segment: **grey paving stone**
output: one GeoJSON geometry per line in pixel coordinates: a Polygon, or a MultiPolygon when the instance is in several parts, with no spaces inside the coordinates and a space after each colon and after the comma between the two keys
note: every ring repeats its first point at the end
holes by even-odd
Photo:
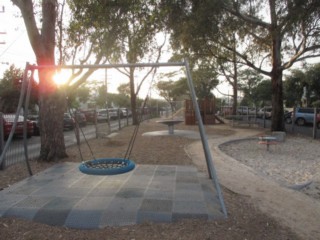
{"type": "Polygon", "coordinates": [[[103,212],[103,213],[100,220],[100,228],[103,228],[107,226],[119,226],[132,225],[136,224],[137,220],[137,212],[135,211],[130,211],[120,210],[118,211],[107,211],[103,212]]]}
{"type": "Polygon", "coordinates": [[[114,196],[119,192],[120,188],[121,187],[115,188],[100,188],[96,187],[96,188],[90,190],[90,193],[89,191],[88,196],[95,197],[112,197],[114,196]]]}
{"type": "Polygon", "coordinates": [[[49,185],[49,186],[42,187],[38,189],[32,193],[33,196],[37,196],[41,197],[48,196],[59,196],[65,191],[69,188],[65,187],[57,186],[53,185],[49,185]]]}
{"type": "Polygon", "coordinates": [[[17,217],[25,219],[32,220],[36,214],[38,210],[39,209],[35,208],[14,207],[15,208],[11,208],[5,212],[3,216],[8,217],[17,217]]]}
{"type": "Polygon", "coordinates": [[[44,208],[52,210],[59,209],[71,209],[80,199],[81,198],[69,197],[57,197],[53,199],[45,205],[42,207],[44,208]]]}
{"type": "Polygon", "coordinates": [[[154,190],[167,191],[173,191],[175,187],[175,182],[173,181],[168,180],[158,181],[154,180],[148,185],[147,189],[149,190],[150,189],[154,190]]]}
{"type": "Polygon", "coordinates": [[[198,178],[196,174],[191,174],[193,173],[189,174],[186,173],[182,174],[177,174],[176,179],[177,183],[182,183],[180,182],[187,183],[199,183],[199,182],[198,178]]]}
{"type": "Polygon", "coordinates": [[[48,202],[52,201],[54,197],[41,197],[29,196],[27,197],[16,204],[15,203],[14,207],[19,208],[36,208],[38,209],[42,207],[48,203],[48,202]]]}
{"type": "Polygon", "coordinates": [[[113,180],[105,179],[104,181],[98,182],[100,183],[95,186],[97,188],[114,188],[118,189],[124,185],[125,181],[123,180],[113,180]]]}
{"type": "Polygon", "coordinates": [[[121,188],[116,194],[116,197],[119,198],[142,198],[145,190],[142,188],[129,188],[123,187],[125,188],[121,188]]]}
{"type": "Polygon", "coordinates": [[[174,196],[174,200],[177,201],[185,201],[183,200],[189,201],[193,201],[191,202],[198,201],[196,202],[202,201],[200,202],[204,201],[204,197],[202,192],[199,188],[197,191],[185,190],[176,190],[174,196]]]}
{"type": "Polygon", "coordinates": [[[19,202],[27,198],[27,196],[25,195],[21,195],[7,194],[3,194],[1,191],[0,198],[0,217],[3,216],[6,211],[19,202]]]}
{"type": "Polygon", "coordinates": [[[82,209],[73,209],[68,215],[65,221],[64,226],[71,228],[84,229],[95,229],[99,228],[100,224],[100,220],[102,213],[100,209],[98,210],[90,210],[86,209],[85,211],[82,209]]]}
{"type": "Polygon", "coordinates": [[[79,187],[80,189],[81,187],[86,188],[90,188],[94,187],[99,184],[100,180],[101,181],[103,180],[100,178],[96,178],[95,180],[94,176],[89,176],[91,177],[84,177],[75,182],[70,186],[75,188],[79,187]]]}
{"type": "Polygon", "coordinates": [[[87,196],[78,201],[74,206],[71,211],[71,212],[74,210],[99,210],[101,211],[107,209],[108,205],[110,204],[114,197],[99,197],[87,196]]]}
{"type": "Polygon", "coordinates": [[[25,195],[29,195],[41,188],[39,185],[29,185],[25,184],[16,188],[11,191],[10,190],[10,194],[23,195],[23,194],[25,195]]]}
{"type": "Polygon", "coordinates": [[[175,177],[176,173],[176,169],[174,168],[169,168],[168,170],[164,169],[160,170],[161,169],[157,169],[154,174],[154,177],[160,176],[169,177],[167,176],[175,177]]]}
{"type": "Polygon", "coordinates": [[[201,201],[190,201],[184,200],[186,201],[174,201],[173,204],[173,210],[172,208],[173,213],[193,214],[207,214],[207,208],[205,203],[201,201]]]}
{"type": "Polygon", "coordinates": [[[177,166],[176,169],[177,173],[184,172],[192,173],[196,173],[198,172],[196,167],[187,165],[180,165],[182,166],[177,166]]]}
{"type": "Polygon", "coordinates": [[[146,176],[153,176],[157,166],[155,165],[138,165],[138,167],[136,167],[133,171],[133,175],[146,176]]]}
{"type": "Polygon", "coordinates": [[[140,207],[143,199],[141,198],[128,198],[114,197],[108,206],[106,210],[107,211],[130,211],[137,211],[140,207]]]}
{"type": "Polygon", "coordinates": [[[89,194],[89,193],[91,190],[91,188],[79,187],[69,187],[71,188],[64,189],[59,195],[59,196],[64,197],[64,196],[66,197],[70,196],[77,197],[84,197],[89,194]]]}
{"type": "Polygon", "coordinates": [[[168,200],[173,200],[174,195],[174,191],[173,190],[169,191],[163,191],[151,189],[147,189],[144,194],[144,197],[147,199],[151,199],[168,200]]]}
{"type": "Polygon", "coordinates": [[[181,182],[177,182],[175,185],[175,189],[176,191],[180,190],[191,191],[198,191],[200,190],[201,192],[202,188],[201,185],[197,183],[191,183],[181,182]]]}
{"type": "Polygon", "coordinates": [[[57,226],[63,226],[68,215],[71,209],[53,209],[41,208],[36,214],[33,219],[34,221],[50,225],[57,226]]]}
{"type": "Polygon", "coordinates": [[[175,171],[173,172],[177,171],[177,166],[175,165],[157,165],[156,171],[165,171],[170,172],[175,171]]]}
{"type": "Polygon", "coordinates": [[[151,199],[144,199],[139,210],[141,211],[156,212],[170,212],[172,211],[173,203],[171,200],[167,200],[151,199]]]}
{"type": "Polygon", "coordinates": [[[137,214],[137,223],[140,224],[146,222],[151,222],[166,223],[170,223],[172,220],[172,213],[170,212],[152,212],[139,210],[137,214]]]}

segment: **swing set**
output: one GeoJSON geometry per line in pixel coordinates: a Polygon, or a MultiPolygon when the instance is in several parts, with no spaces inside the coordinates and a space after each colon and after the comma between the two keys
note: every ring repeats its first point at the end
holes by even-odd
{"type": "MultiPolygon", "coordinates": [[[[193,104],[195,113],[198,123],[199,130],[204,151],[209,178],[212,180],[217,192],[218,196],[224,215],[227,216],[227,214],[222,195],[214,167],[210,150],[204,128],[198,104],[192,79],[188,61],[184,59],[184,62],[153,63],[119,64],[86,65],[61,65],[57,66],[53,65],[45,65],[39,66],[27,64],[24,73],[21,93],[17,110],[16,117],[12,130],[5,145],[2,153],[0,157],[0,166],[4,159],[4,157],[12,139],[16,126],[17,118],[24,102],[24,114],[26,119],[28,112],[27,110],[31,91],[31,83],[29,82],[27,88],[28,76],[29,71],[31,71],[31,77],[35,70],[48,69],[96,69],[101,68],[108,69],[113,68],[148,67],[156,68],[161,67],[184,67],[193,104]]],[[[89,160],[80,164],[79,169],[83,173],[95,175],[111,175],[124,173],[133,170],[135,166],[134,162],[127,157],[129,157],[138,131],[139,123],[138,123],[135,128],[133,135],[131,139],[126,153],[124,158],[106,158],[89,160]]],[[[24,136],[25,141],[24,146],[25,157],[30,175],[32,174],[28,161],[28,154],[26,136],[24,136]]],[[[146,99],[143,105],[145,106],[146,99]]]]}

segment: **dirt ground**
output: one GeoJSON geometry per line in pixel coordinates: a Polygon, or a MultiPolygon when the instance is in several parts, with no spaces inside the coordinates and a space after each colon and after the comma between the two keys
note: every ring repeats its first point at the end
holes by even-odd
{"type": "MultiPolygon", "coordinates": [[[[249,196],[238,194],[227,189],[222,186],[223,195],[228,213],[228,219],[217,221],[207,221],[196,219],[189,219],[172,223],[153,223],[149,222],[138,225],[118,227],[109,227],[98,230],[79,230],[60,227],[55,227],[20,219],[10,218],[0,218],[0,239],[31,239],[35,240],[54,239],[165,239],[233,239],[264,239],[289,240],[301,239],[291,230],[256,208],[253,199],[249,196]]],[[[193,163],[185,151],[185,147],[195,141],[187,138],[166,136],[146,137],[141,136],[142,133],[152,131],[165,130],[166,126],[157,124],[153,121],[148,121],[141,124],[130,159],[134,160],[138,164],[164,164],[189,165],[193,163]]],[[[89,145],[95,157],[123,157],[133,132],[133,127],[126,127],[111,139],[103,138],[89,140],[89,145]]],[[[0,190],[29,176],[25,164],[16,164],[0,172],[0,190]]],[[[225,130],[217,129],[210,125],[206,130],[208,136],[216,138],[233,134],[232,129],[225,130]]],[[[80,154],[76,146],[68,148],[68,158],[61,160],[68,162],[81,162],[80,154]]],[[[32,161],[30,166],[35,174],[57,163],[47,163],[32,161]]],[[[80,149],[84,160],[92,159],[93,157],[87,144],[82,144],[80,149]]],[[[175,129],[197,130],[197,126],[186,126],[180,123],[175,129]]]]}

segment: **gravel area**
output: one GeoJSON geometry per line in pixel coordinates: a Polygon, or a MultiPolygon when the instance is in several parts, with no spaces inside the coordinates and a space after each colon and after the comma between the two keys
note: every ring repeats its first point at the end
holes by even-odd
{"type": "Polygon", "coordinates": [[[272,179],[282,185],[299,190],[312,197],[320,201],[320,155],[319,140],[314,140],[310,138],[306,138],[287,135],[285,141],[269,146],[268,152],[265,144],[258,144],[257,138],[246,139],[229,142],[220,146],[221,150],[230,156],[244,164],[251,167],[259,174],[272,179]]]}

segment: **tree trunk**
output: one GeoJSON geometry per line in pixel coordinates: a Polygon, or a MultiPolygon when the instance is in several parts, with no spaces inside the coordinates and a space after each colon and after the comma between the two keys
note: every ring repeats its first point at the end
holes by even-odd
{"type": "Polygon", "coordinates": [[[281,35],[275,31],[273,33],[272,60],[272,69],[271,73],[272,89],[272,116],[271,131],[285,131],[284,120],[283,97],[283,85],[282,80],[283,70],[281,66],[281,35]]]}
{"type": "Polygon", "coordinates": [[[134,67],[131,67],[130,70],[130,87],[131,103],[132,117],[133,125],[137,125],[138,123],[138,116],[136,104],[136,99],[137,97],[135,92],[134,79],[134,67]]]}
{"type": "MultiPolygon", "coordinates": [[[[67,156],[64,142],[63,127],[63,114],[65,110],[65,96],[57,89],[53,79],[54,69],[41,69],[39,72],[39,102],[40,110],[39,114],[41,141],[40,159],[48,161],[54,160],[59,158],[63,158],[67,156]]],[[[55,65],[55,59],[54,51],[55,47],[55,28],[57,5],[57,0],[45,0],[41,1],[42,10],[41,29],[39,30],[35,16],[34,5],[32,0],[11,0],[15,5],[19,7],[24,20],[30,42],[36,57],[38,65],[55,65]]]]}
{"type": "Polygon", "coordinates": [[[63,116],[65,108],[65,97],[63,93],[59,92],[56,92],[46,96],[42,95],[40,98],[40,115],[41,133],[40,131],[41,138],[41,142],[40,159],[47,161],[50,161],[58,159],[67,157],[64,139],[63,128],[63,116]]]}
{"type": "Polygon", "coordinates": [[[282,75],[282,71],[276,71],[278,72],[273,72],[272,77],[272,116],[271,131],[285,131],[284,120],[283,98],[283,92],[282,75]]]}
{"type": "MultiPolygon", "coordinates": [[[[46,69],[39,71],[39,76],[40,80],[39,85],[39,106],[40,128],[41,144],[40,155],[40,159],[46,161],[50,161],[67,157],[64,139],[63,128],[63,116],[66,109],[66,100],[65,93],[57,88],[52,78],[54,71],[46,69]]],[[[52,62],[52,59],[46,60],[38,59],[38,65],[44,65],[48,62],[52,62]]]]}

